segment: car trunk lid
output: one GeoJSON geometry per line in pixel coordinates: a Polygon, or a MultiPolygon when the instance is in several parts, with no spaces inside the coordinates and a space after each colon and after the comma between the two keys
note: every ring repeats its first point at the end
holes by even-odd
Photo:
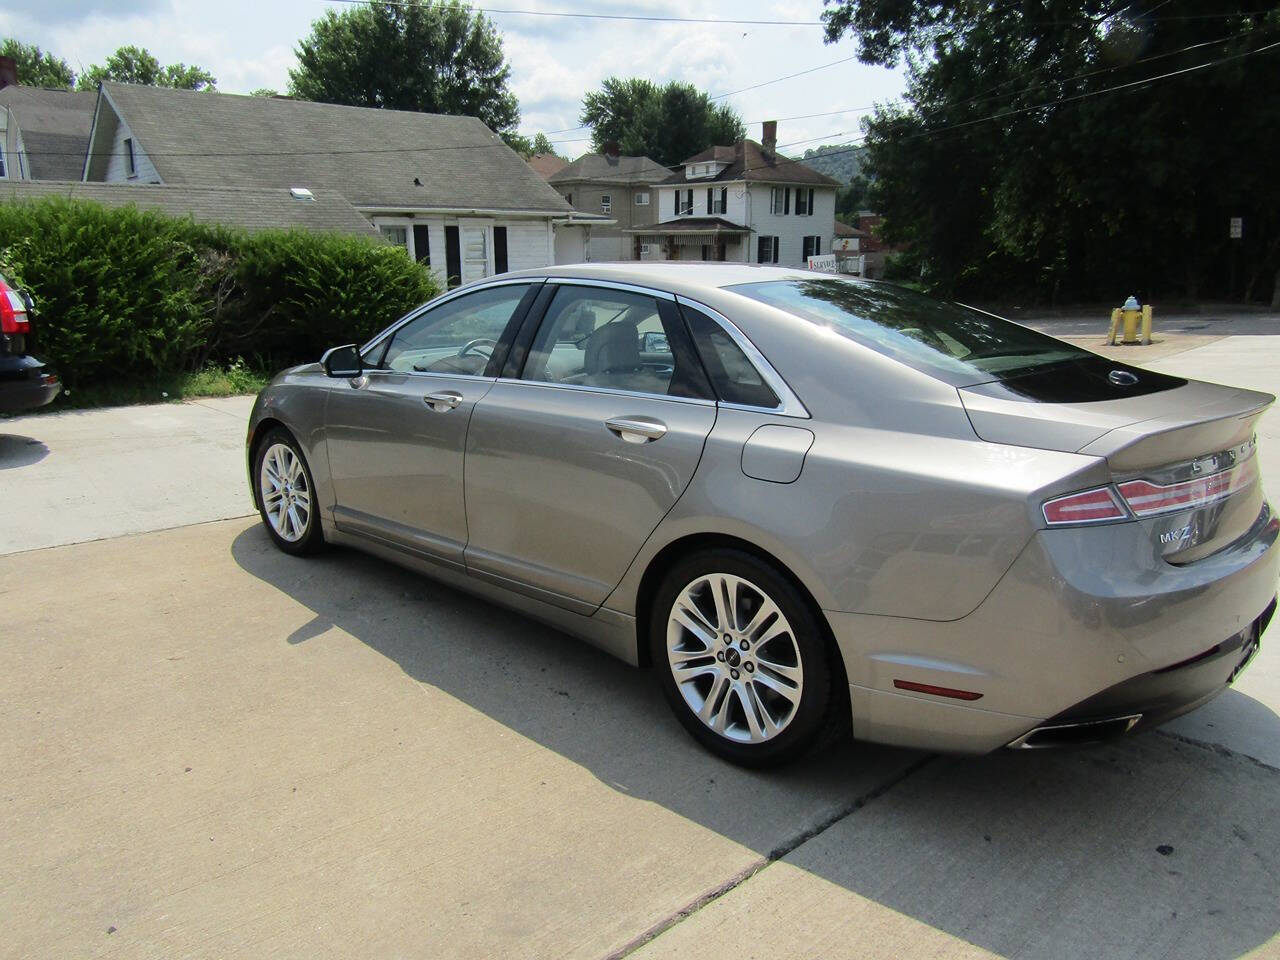
{"type": "Polygon", "coordinates": [[[1135,518],[1150,530],[1155,553],[1169,563],[1189,563],[1218,551],[1248,532],[1266,506],[1258,474],[1254,436],[1258,419],[1275,399],[1270,394],[1170,377],[1098,358],[1101,364],[1088,362],[1086,370],[1044,372],[1056,383],[1035,382],[1038,375],[959,388],[961,398],[977,435],[987,441],[1094,455],[1106,460],[1116,486],[1135,518]],[[1074,396],[1061,374],[1073,373],[1080,385],[1074,396]],[[1096,382],[1101,374],[1114,389],[1100,388],[1096,382]]]}

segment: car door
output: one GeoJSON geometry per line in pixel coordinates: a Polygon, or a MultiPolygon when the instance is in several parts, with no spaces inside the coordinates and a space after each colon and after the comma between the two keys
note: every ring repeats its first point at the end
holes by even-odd
{"type": "Polygon", "coordinates": [[[540,322],[531,314],[501,377],[475,406],[468,436],[466,461],[467,565],[469,572],[570,609],[589,614],[604,601],[652,531],[675,503],[693,476],[718,410],[672,297],[643,290],[565,282],[542,295],[546,307],[540,322]]]}
{"type": "Polygon", "coordinates": [[[463,461],[468,422],[476,403],[494,383],[510,336],[541,284],[524,281],[497,284],[448,298],[414,316],[364,350],[366,370],[362,376],[332,387],[325,411],[327,446],[335,499],[334,520],[340,529],[377,539],[417,553],[462,565],[468,525],[463,500],[463,461]]]}

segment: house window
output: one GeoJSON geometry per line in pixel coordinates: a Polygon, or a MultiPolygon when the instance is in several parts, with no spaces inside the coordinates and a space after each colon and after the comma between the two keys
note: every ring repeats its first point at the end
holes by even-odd
{"type": "Polygon", "coordinates": [[[380,231],[386,239],[392,243],[407,249],[408,245],[408,231],[405,226],[387,225],[379,225],[380,231]]]}
{"type": "Polygon", "coordinates": [[[676,191],[677,205],[677,213],[681,216],[691,216],[693,213],[693,190],[689,189],[682,192],[678,190],[676,191]]]}
{"type": "Polygon", "coordinates": [[[125,138],[123,142],[125,150],[125,156],[128,176],[133,177],[137,175],[136,160],[133,138],[125,138]]]}
{"type": "Polygon", "coordinates": [[[638,206],[649,206],[649,192],[637,192],[634,196],[634,203],[638,206]]]}
{"type": "Polygon", "coordinates": [[[771,189],[771,197],[770,212],[775,215],[786,215],[790,213],[791,188],[775,187],[771,189]]]}
{"type": "Polygon", "coordinates": [[[565,196],[566,202],[570,205],[572,205],[572,193],[566,193],[565,196]]]}
{"type": "Polygon", "coordinates": [[[771,263],[777,263],[779,259],[779,249],[780,245],[779,238],[775,236],[767,236],[761,235],[758,239],[758,255],[757,262],[762,264],[771,263]]]}
{"type": "Polygon", "coordinates": [[[7,179],[8,175],[4,151],[4,146],[3,142],[0,142],[0,179],[7,179]]]}
{"type": "Polygon", "coordinates": [[[611,212],[611,195],[602,193],[600,203],[602,213],[607,213],[611,212]]]}
{"type": "Polygon", "coordinates": [[[803,216],[808,215],[807,200],[812,191],[807,191],[803,189],[799,189],[796,193],[796,214],[803,216]]]}
{"type": "MultiPolygon", "coordinates": [[[[810,216],[814,215],[814,190],[811,188],[807,190],[807,214],[810,216]]],[[[802,190],[798,191],[797,204],[799,206],[799,193],[806,193],[802,190]]]]}
{"type": "Polygon", "coordinates": [[[817,256],[821,255],[821,235],[814,235],[803,237],[803,252],[802,256],[806,261],[811,256],[817,256]]]}
{"type": "Polygon", "coordinates": [[[722,188],[717,191],[713,188],[708,188],[707,193],[707,211],[709,215],[722,215],[726,212],[727,198],[727,188],[722,188]]]}
{"type": "Polygon", "coordinates": [[[652,245],[648,243],[640,243],[640,254],[642,257],[651,255],[652,251],[652,245]]]}

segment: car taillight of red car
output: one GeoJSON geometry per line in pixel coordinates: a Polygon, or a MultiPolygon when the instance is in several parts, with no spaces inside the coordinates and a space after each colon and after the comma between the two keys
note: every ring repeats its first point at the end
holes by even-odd
{"type": "Polygon", "coordinates": [[[26,334],[30,332],[30,326],[26,303],[20,294],[0,280],[0,332],[7,334],[26,334]]]}

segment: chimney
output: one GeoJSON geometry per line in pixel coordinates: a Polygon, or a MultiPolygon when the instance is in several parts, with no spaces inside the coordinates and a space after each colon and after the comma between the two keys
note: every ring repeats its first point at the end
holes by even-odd
{"type": "Polygon", "coordinates": [[[768,155],[772,155],[776,153],[777,133],[777,120],[764,121],[762,127],[762,147],[764,152],[768,155]]]}
{"type": "Polygon", "coordinates": [[[0,89],[9,86],[18,86],[17,64],[15,59],[7,56],[0,56],[0,89]]]}
{"type": "Polygon", "coordinates": [[[620,152],[620,147],[618,143],[614,141],[609,141],[604,144],[603,149],[603,153],[608,157],[618,159],[620,152]]]}

